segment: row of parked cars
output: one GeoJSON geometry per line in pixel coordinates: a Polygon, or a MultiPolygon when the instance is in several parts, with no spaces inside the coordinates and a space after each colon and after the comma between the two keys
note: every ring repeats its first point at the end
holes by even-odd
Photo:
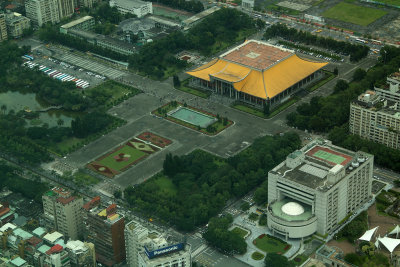
{"type": "Polygon", "coordinates": [[[80,79],[77,78],[73,76],[62,72],[55,69],[52,69],[44,65],[39,65],[38,63],[34,63],[30,61],[27,61],[22,64],[30,68],[38,67],[40,71],[41,71],[50,77],[57,79],[63,82],[75,82],[76,86],[76,87],[84,89],[90,86],[90,83],[84,80],[80,79]]]}

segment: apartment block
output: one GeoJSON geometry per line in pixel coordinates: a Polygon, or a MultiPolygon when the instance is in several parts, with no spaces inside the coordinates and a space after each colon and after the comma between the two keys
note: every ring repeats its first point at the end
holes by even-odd
{"type": "Polygon", "coordinates": [[[109,266],[122,262],[125,258],[125,250],[124,229],[125,225],[124,216],[117,213],[117,207],[115,203],[105,208],[100,205],[92,207],[87,211],[86,218],[86,222],[88,235],[87,240],[95,245],[97,261],[104,265],[109,266]]]}
{"type": "MultiPolygon", "coordinates": [[[[396,72],[387,77],[387,83],[381,88],[375,87],[375,91],[383,98],[387,100],[395,102],[400,103],[400,92],[399,88],[400,82],[400,70],[399,68],[399,72],[396,72]]],[[[400,110],[400,105],[397,105],[397,110],[400,110]]]]}
{"type": "Polygon", "coordinates": [[[392,101],[397,95],[388,93],[382,95],[382,92],[368,90],[362,94],[354,101],[350,105],[349,129],[350,133],[358,135],[363,138],[369,140],[382,144],[395,149],[400,149],[400,120],[399,101],[392,101]]]}
{"type": "Polygon", "coordinates": [[[21,37],[25,29],[29,29],[31,27],[31,23],[30,19],[18,13],[14,12],[11,12],[6,14],[6,23],[8,34],[9,36],[13,38],[17,38],[21,37]]]}
{"type": "Polygon", "coordinates": [[[72,16],[75,10],[76,3],[75,0],[58,0],[59,9],[60,15],[60,19],[64,19],[63,18],[72,16]]]}
{"type": "Polygon", "coordinates": [[[72,241],[68,241],[68,242],[65,247],[69,255],[69,256],[71,267],[79,267],[83,266],[88,267],[97,267],[96,263],[95,250],[94,244],[80,241],[81,240],[76,240],[72,241]]]}
{"type": "Polygon", "coordinates": [[[60,17],[60,9],[59,0],[27,0],[25,3],[26,15],[31,21],[34,26],[39,26],[40,28],[43,24],[50,23],[58,23],[62,17],[60,17]]]}
{"type": "Polygon", "coordinates": [[[189,245],[177,240],[168,240],[161,234],[155,231],[145,227],[136,221],[130,221],[125,227],[126,258],[128,266],[133,267],[139,266],[142,267],[168,267],[172,266],[187,267],[191,267],[191,250],[189,245]]]}
{"type": "Polygon", "coordinates": [[[322,235],[335,231],[341,222],[348,214],[352,213],[371,198],[371,194],[373,163],[374,156],[361,151],[355,152],[335,146],[326,140],[316,140],[302,148],[288,155],[286,160],[271,170],[268,174],[268,194],[267,225],[272,232],[280,234],[288,238],[304,238],[317,232],[322,235]]]}
{"type": "Polygon", "coordinates": [[[83,233],[82,209],[83,203],[83,199],[71,195],[71,192],[61,188],[56,187],[51,190],[47,192],[42,196],[44,212],[44,218],[46,223],[69,238],[75,240],[79,238],[83,233]]]}
{"type": "Polygon", "coordinates": [[[6,26],[5,14],[4,13],[0,13],[0,42],[8,39],[7,29],[6,26]]]}

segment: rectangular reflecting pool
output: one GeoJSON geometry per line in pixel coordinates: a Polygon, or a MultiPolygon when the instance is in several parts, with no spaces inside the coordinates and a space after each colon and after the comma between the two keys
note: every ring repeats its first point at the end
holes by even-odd
{"type": "Polygon", "coordinates": [[[172,117],[191,124],[197,126],[204,128],[218,120],[216,118],[200,112],[184,107],[179,107],[178,109],[171,111],[168,115],[172,117]]]}

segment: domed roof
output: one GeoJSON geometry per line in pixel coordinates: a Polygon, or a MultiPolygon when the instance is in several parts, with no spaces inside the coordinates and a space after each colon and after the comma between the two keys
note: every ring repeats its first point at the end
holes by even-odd
{"type": "Polygon", "coordinates": [[[283,212],[288,215],[295,216],[299,215],[303,213],[304,213],[304,209],[302,205],[296,202],[289,202],[284,205],[283,205],[281,209],[282,211],[283,212]]]}

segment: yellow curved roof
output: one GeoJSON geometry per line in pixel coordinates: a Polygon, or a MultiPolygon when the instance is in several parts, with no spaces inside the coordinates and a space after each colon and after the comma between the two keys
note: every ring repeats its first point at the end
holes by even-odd
{"type": "Polygon", "coordinates": [[[187,72],[190,75],[207,81],[211,81],[211,76],[233,84],[233,87],[237,90],[263,99],[272,98],[285,90],[328,64],[327,62],[312,62],[300,58],[294,54],[292,56],[263,71],[253,69],[234,63],[226,61],[222,59],[214,60],[194,70],[187,72]]]}

